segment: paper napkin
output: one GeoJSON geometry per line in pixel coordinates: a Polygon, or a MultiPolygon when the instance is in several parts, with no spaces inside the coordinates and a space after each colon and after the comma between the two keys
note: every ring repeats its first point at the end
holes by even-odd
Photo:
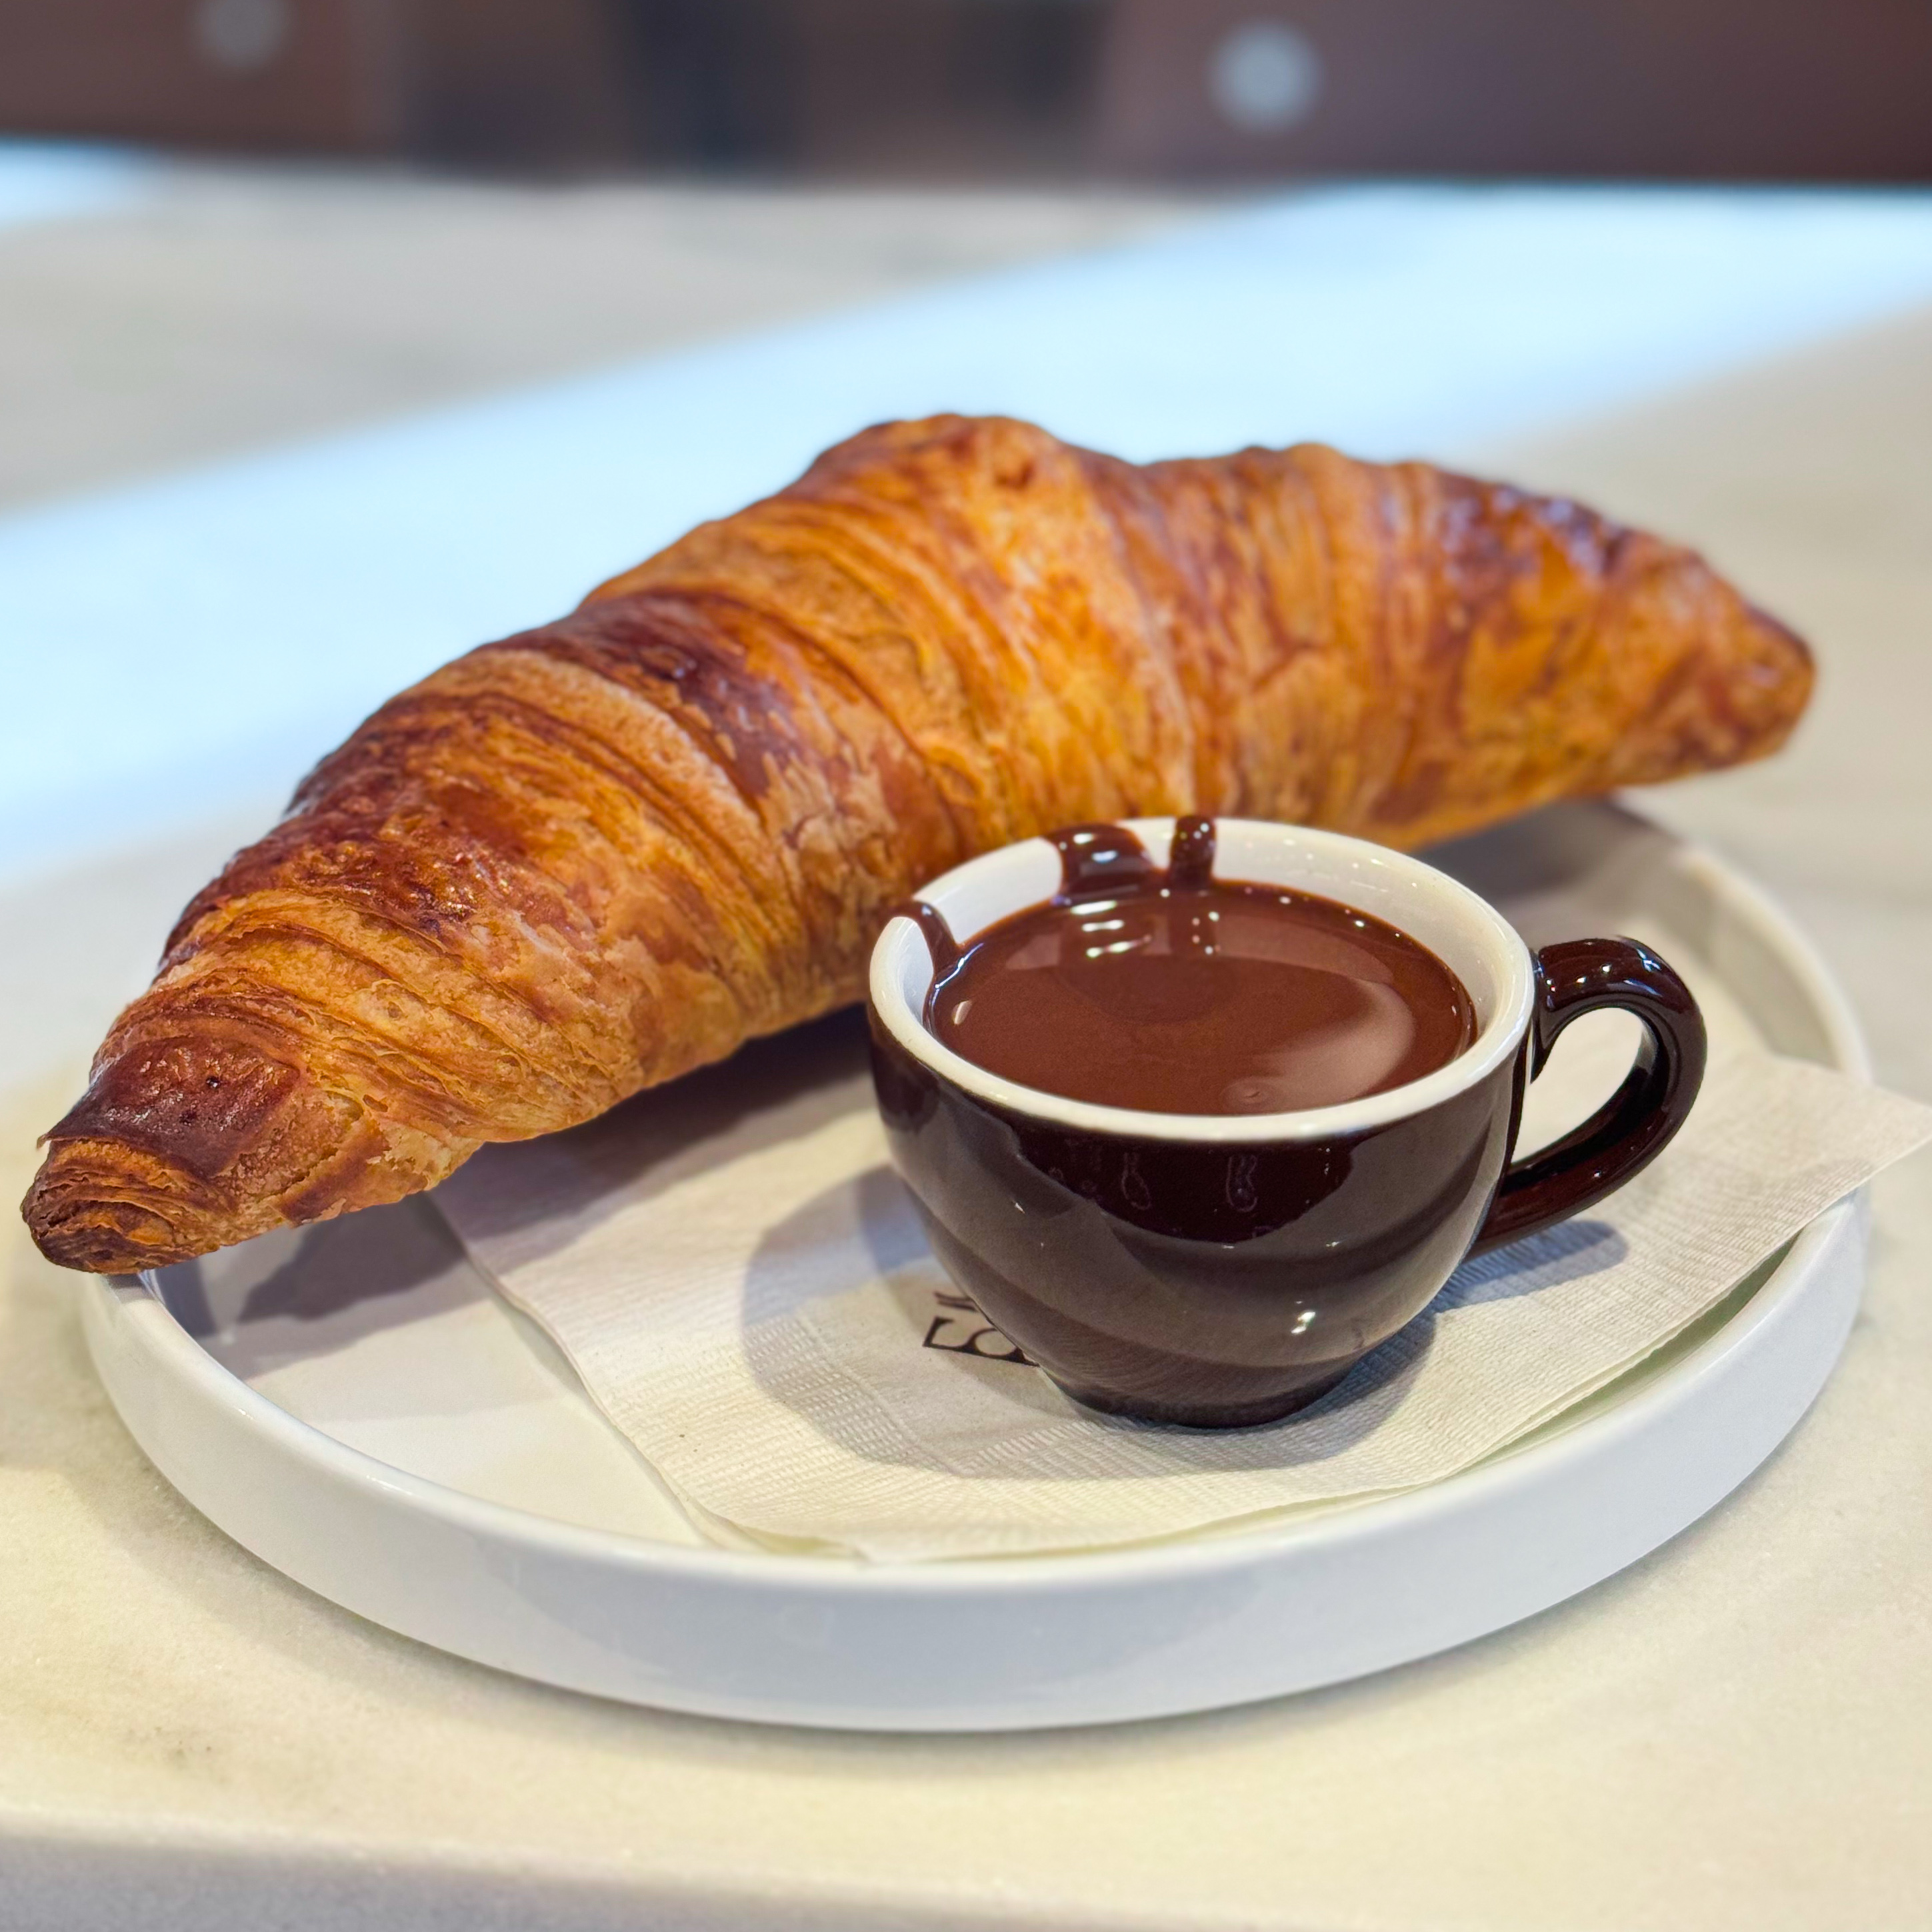
{"type": "MultiPolygon", "coordinates": [[[[715,1539],[898,1562],[1088,1549],[1162,1539],[1388,1494],[1442,1480],[1562,1414],[1694,1323],[1822,1212],[1932,1136],[1932,1111],[1823,1068],[1738,1046],[1718,1052],[1688,1124],[1663,1156],[1618,1193],[1569,1222],[1462,1266],[1432,1305],[1316,1406],[1277,1424],[1235,1432],[1189,1432],[1099,1417],[1070,1402],[980,1317],[932,1258],[887,1154],[864,1069],[862,1028],[848,1016],[771,1040],[572,1132],[481,1152],[435,1196],[474,1261],[564,1351],[594,1400],[715,1539]]],[[[1547,1122],[1569,1125],[1613,1085],[1630,1042],[1612,1028],[1587,1045],[1566,1039],[1533,1091],[1547,1122]]]]}

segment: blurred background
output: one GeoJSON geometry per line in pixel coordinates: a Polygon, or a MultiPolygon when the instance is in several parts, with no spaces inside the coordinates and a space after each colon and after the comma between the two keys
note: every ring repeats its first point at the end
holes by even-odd
{"type": "Polygon", "coordinates": [[[1906,182],[1932,172],[1932,8],[1922,0],[0,0],[0,129],[250,152],[388,158],[483,170],[725,170],[832,177],[1235,181],[1333,172],[1906,182]]]}

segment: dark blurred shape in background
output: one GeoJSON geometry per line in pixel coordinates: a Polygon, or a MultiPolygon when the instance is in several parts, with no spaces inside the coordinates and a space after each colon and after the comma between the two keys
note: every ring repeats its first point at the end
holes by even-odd
{"type": "Polygon", "coordinates": [[[106,136],[203,148],[384,155],[501,170],[722,169],[828,176],[1242,178],[1330,172],[1916,180],[1932,174],[1932,0],[0,0],[0,131],[106,136]]]}

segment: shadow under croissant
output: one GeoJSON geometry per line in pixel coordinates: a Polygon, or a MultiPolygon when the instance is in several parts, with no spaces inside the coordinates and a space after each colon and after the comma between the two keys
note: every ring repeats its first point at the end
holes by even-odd
{"type": "Polygon", "coordinates": [[[455,1236],[428,1199],[418,1198],[258,1238],[248,1251],[273,1262],[267,1274],[225,1264],[234,1250],[172,1266],[164,1274],[166,1304],[188,1333],[205,1344],[218,1340],[218,1357],[232,1372],[248,1381],[297,1360],[346,1348],[372,1334],[431,1318],[487,1298],[488,1287],[469,1265],[455,1236]]]}
{"type": "Polygon", "coordinates": [[[737,1130],[745,1136],[735,1151],[747,1154],[795,1136],[856,1104],[856,1083],[866,1082],[864,1105],[870,1106],[864,1014],[856,1006],[748,1042],[727,1059],[642,1092],[581,1125],[529,1141],[484,1147],[458,1174],[468,1224],[481,1238],[518,1233],[531,1259],[550,1252],[547,1234],[562,1245],[621,1209],[631,1210],[688,1172],[692,1156],[737,1130]],[[493,1163],[547,1162],[542,1186],[496,1191],[484,1184],[493,1163]]]}

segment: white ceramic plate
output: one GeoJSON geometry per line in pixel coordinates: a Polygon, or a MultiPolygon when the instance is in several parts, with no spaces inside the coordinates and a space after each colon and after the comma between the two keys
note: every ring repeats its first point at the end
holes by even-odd
{"type": "MultiPolygon", "coordinates": [[[[1340,1682],[1494,1631],[1586,1588],[1654,1549],[1722,1499],[1794,1426],[1830,1372],[1854,1314],[1864,1271],[1864,1216],[1856,1200],[1832,1210],[1693,1332],[1508,1455],[1421,1492],[1283,1526],[1126,1552],[894,1568],[706,1546],[544,1340],[488,1291],[425,1201],[260,1240],[139,1281],[99,1282],[86,1301],[88,1342],[106,1389],[144,1451],[194,1504],[244,1546],[308,1587],[387,1627],[484,1664],[594,1694],[694,1712],[847,1728],[972,1730],[1119,1720],[1226,1706],[1340,1682]]],[[[1532,942],[1610,930],[1652,940],[1692,980],[1713,1028],[1866,1076],[1865,1052],[1841,993],[1786,920],[1736,873],[1616,806],[1561,807],[1435,855],[1509,913],[1532,942]]]]}

